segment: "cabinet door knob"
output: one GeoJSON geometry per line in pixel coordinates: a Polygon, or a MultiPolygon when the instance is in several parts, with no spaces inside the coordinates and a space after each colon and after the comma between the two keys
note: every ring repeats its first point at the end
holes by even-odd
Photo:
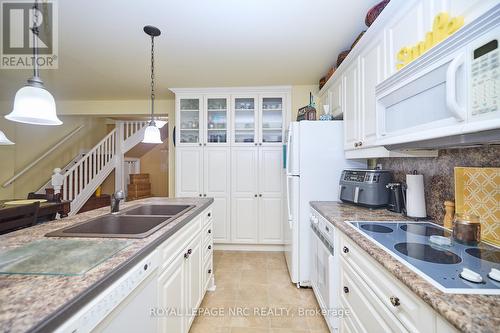
{"type": "Polygon", "coordinates": [[[212,248],[212,246],[210,244],[208,247],[208,250],[211,250],[212,248]]]}
{"type": "Polygon", "coordinates": [[[344,293],[347,293],[345,294],[349,293],[349,288],[346,286],[344,286],[343,289],[344,293]]]}
{"type": "Polygon", "coordinates": [[[199,197],[202,197],[202,194],[199,194],[199,197]]]}
{"type": "Polygon", "coordinates": [[[208,195],[204,194],[202,195],[205,197],[208,195]]]}
{"type": "Polygon", "coordinates": [[[208,269],[208,274],[211,274],[212,272],[212,270],[210,269],[208,269]]]}
{"type": "Polygon", "coordinates": [[[400,306],[401,303],[400,302],[399,298],[395,296],[391,296],[390,299],[391,304],[395,307],[400,306]]]}
{"type": "Polygon", "coordinates": [[[259,143],[259,146],[262,146],[262,143],[259,143]]]}
{"type": "Polygon", "coordinates": [[[358,144],[360,145],[358,146],[362,146],[363,142],[360,141],[358,144]]]}
{"type": "Polygon", "coordinates": [[[354,147],[358,147],[358,143],[356,143],[358,142],[354,143],[354,147]]]}
{"type": "Polygon", "coordinates": [[[207,233],[208,231],[208,234],[211,234],[212,230],[211,232],[211,229],[208,229],[207,233]]]}
{"type": "Polygon", "coordinates": [[[257,197],[259,195],[255,194],[254,193],[254,197],[257,197]]]}
{"type": "Polygon", "coordinates": [[[202,143],[199,143],[199,146],[202,146],[202,143]]]}
{"type": "Polygon", "coordinates": [[[211,212],[208,212],[207,216],[210,217],[211,217],[211,212]]]}
{"type": "Polygon", "coordinates": [[[262,197],[262,194],[259,194],[259,197],[262,197]]]}
{"type": "Polygon", "coordinates": [[[205,146],[208,144],[204,143],[204,147],[205,146]]]}
{"type": "Polygon", "coordinates": [[[343,248],[343,252],[346,253],[350,252],[349,251],[349,248],[345,246],[343,248]]]}
{"type": "Polygon", "coordinates": [[[192,253],[192,249],[188,249],[188,251],[184,254],[184,258],[186,259],[190,258],[189,257],[192,253]]]}
{"type": "Polygon", "coordinates": [[[255,146],[259,145],[257,144],[259,143],[254,143],[255,146]]]}

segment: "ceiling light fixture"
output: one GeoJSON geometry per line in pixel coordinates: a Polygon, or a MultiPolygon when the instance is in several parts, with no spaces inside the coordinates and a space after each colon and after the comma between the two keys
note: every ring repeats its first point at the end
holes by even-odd
{"type": "Polygon", "coordinates": [[[144,135],[143,143],[161,144],[162,142],[159,128],[156,125],[154,118],[154,102],[155,98],[154,87],[154,37],[160,36],[161,32],[158,28],[152,26],[145,26],[142,30],[151,37],[151,116],[149,124],[146,129],[144,135]]]}
{"type": "Polygon", "coordinates": [[[0,130],[0,145],[12,145],[15,143],[11,141],[6,137],[6,136],[3,131],[0,130]]]}
{"type": "Polygon", "coordinates": [[[27,85],[18,90],[15,96],[13,108],[12,112],[5,116],[6,119],[17,122],[38,125],[60,125],[63,123],[57,118],[55,101],[52,95],[45,88],[43,82],[39,76],[38,59],[39,20],[39,14],[38,1],[36,0],[32,8],[33,14],[33,25],[31,29],[33,37],[33,68],[34,72],[32,78],[28,79],[27,85]]]}

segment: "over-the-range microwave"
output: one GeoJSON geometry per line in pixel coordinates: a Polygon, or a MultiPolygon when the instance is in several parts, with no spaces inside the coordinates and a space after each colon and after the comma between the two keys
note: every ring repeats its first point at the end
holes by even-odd
{"type": "Polygon", "coordinates": [[[377,108],[377,144],[393,149],[412,148],[439,148],[438,142],[447,143],[447,146],[483,143],[500,142],[500,51],[499,47],[500,31],[500,4],[469,24],[385,81],[378,85],[376,90],[377,108]]]}

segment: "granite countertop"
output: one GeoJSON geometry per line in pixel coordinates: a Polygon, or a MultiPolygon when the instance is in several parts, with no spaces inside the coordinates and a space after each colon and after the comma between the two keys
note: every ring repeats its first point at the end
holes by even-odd
{"type": "MultiPolygon", "coordinates": [[[[172,228],[180,228],[200,213],[214,201],[210,198],[150,198],[122,203],[121,209],[142,204],[183,204],[196,205],[190,210],[148,237],[141,239],[128,239],[131,244],[107,260],[80,276],[28,275],[0,275],[0,332],[52,331],[53,327],[82,307],[92,296],[91,291],[96,292],[110,284],[153,250],[172,234],[172,228]]],[[[110,207],[105,207],[62,219],[48,222],[0,236],[0,251],[4,251],[24,245],[33,241],[43,239],[45,234],[102,215],[109,213],[110,207]]]]}
{"type": "Polygon", "coordinates": [[[384,250],[376,245],[366,237],[344,222],[347,221],[376,221],[407,220],[399,214],[393,213],[384,209],[375,210],[334,202],[316,202],[311,202],[311,206],[323,216],[339,230],[346,235],[417,295],[434,309],[438,313],[458,329],[464,332],[498,332],[500,325],[500,296],[492,295],[453,294],[444,293],[436,288],[384,250]]]}

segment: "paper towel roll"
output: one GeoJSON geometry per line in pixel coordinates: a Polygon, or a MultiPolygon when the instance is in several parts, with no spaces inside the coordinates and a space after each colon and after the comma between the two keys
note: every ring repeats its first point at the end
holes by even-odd
{"type": "Polygon", "coordinates": [[[423,175],[414,174],[406,175],[406,182],[407,186],[406,197],[406,205],[407,215],[410,217],[419,218],[423,218],[427,217],[426,210],[423,175]]]}

